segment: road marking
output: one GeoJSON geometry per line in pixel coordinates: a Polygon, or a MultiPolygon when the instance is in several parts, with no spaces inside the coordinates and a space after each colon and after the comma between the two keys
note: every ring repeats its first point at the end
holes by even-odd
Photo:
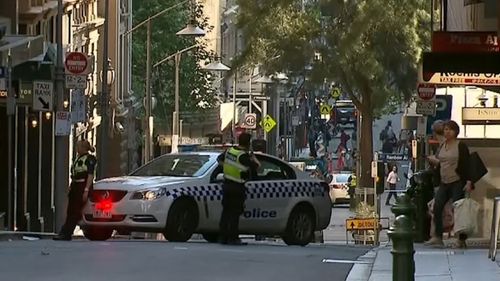
{"type": "Polygon", "coordinates": [[[369,264],[372,262],[365,261],[356,260],[358,261],[351,260],[347,260],[331,259],[323,259],[322,262],[325,263],[336,263],[353,264],[369,264]]]}
{"type": "Polygon", "coordinates": [[[219,251],[230,252],[239,253],[243,253],[246,251],[242,250],[228,249],[220,249],[219,251]]]}
{"type": "Polygon", "coordinates": [[[176,250],[188,250],[188,248],[186,247],[179,247],[177,246],[173,248],[176,250]]]}

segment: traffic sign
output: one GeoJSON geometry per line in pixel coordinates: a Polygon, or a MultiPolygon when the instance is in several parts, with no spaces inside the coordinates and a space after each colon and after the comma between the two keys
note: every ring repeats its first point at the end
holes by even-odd
{"type": "Polygon", "coordinates": [[[264,130],[268,133],[276,126],[276,122],[270,115],[266,115],[263,120],[262,123],[264,130]]]}
{"type": "Polygon", "coordinates": [[[88,74],[89,68],[88,70],[89,66],[87,57],[84,53],[78,52],[71,52],[66,55],[65,64],[65,68],[68,73],[79,75],[80,74],[88,74]]]}
{"type": "Polygon", "coordinates": [[[418,96],[420,100],[426,101],[435,100],[436,94],[436,86],[432,84],[430,84],[420,83],[417,88],[418,88],[418,96]]]}
{"type": "Polygon", "coordinates": [[[85,94],[83,90],[74,90],[72,91],[71,106],[71,124],[75,124],[79,122],[85,122],[87,118],[86,117],[86,99],[85,94]]]}
{"type": "Polygon", "coordinates": [[[346,230],[375,230],[378,223],[378,220],[375,218],[353,218],[351,219],[346,219],[346,230]]]}
{"type": "Polygon", "coordinates": [[[247,113],[249,114],[245,114],[244,121],[242,125],[243,128],[251,129],[255,129],[256,127],[256,121],[257,117],[255,113],[247,113]]]}
{"type": "Polygon", "coordinates": [[[59,111],[56,113],[55,122],[55,135],[58,136],[69,136],[71,132],[71,130],[70,113],[66,111],[59,111]]]}
{"type": "Polygon", "coordinates": [[[326,104],[322,104],[320,108],[320,112],[323,116],[324,115],[330,114],[331,110],[331,109],[330,105],[326,104]]]}
{"type": "Polygon", "coordinates": [[[49,81],[33,81],[33,110],[38,111],[52,111],[53,105],[53,82],[49,81]]]}
{"type": "Polygon", "coordinates": [[[87,75],[71,75],[67,74],[66,76],[65,74],[65,85],[67,89],[86,89],[87,87],[87,75]]]}
{"type": "Polygon", "coordinates": [[[338,100],[336,99],[340,98],[341,94],[340,88],[336,87],[334,87],[331,92],[331,96],[332,98],[338,100]]]}
{"type": "Polygon", "coordinates": [[[431,116],[434,116],[436,113],[436,101],[434,100],[427,101],[421,100],[417,100],[416,103],[416,113],[419,114],[431,116]]]}

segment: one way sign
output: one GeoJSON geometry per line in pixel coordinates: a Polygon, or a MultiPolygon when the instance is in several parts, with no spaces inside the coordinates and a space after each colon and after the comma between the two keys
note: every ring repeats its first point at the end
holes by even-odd
{"type": "Polygon", "coordinates": [[[53,83],[50,81],[33,81],[33,110],[38,111],[53,111],[53,83]]]}

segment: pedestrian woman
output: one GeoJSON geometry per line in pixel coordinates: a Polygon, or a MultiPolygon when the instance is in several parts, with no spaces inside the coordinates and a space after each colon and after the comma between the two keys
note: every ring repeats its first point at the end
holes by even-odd
{"type": "Polygon", "coordinates": [[[72,165],[71,170],[71,183],[69,188],[67,214],[66,221],[58,235],[54,237],[54,240],[65,240],[70,241],[75,228],[77,224],[82,218],[82,210],[87,201],[89,192],[91,191],[94,179],[94,174],[96,166],[96,158],[88,152],[94,152],[95,148],[91,146],[87,140],[79,140],[76,145],[77,156],[72,165]]]}
{"type": "MultiPolygon", "coordinates": [[[[453,202],[465,198],[465,192],[472,193],[473,187],[469,172],[469,150],[466,144],[456,139],[459,133],[459,127],[457,123],[451,120],[444,123],[444,139],[436,155],[428,157],[429,162],[433,165],[439,167],[440,179],[441,183],[435,195],[434,212],[435,235],[425,244],[441,247],[444,245],[442,240],[443,232],[443,210],[446,203],[451,198],[453,202]]],[[[464,234],[460,234],[455,247],[460,248],[466,248],[466,242],[467,236],[464,234]]]]}
{"type": "Polygon", "coordinates": [[[389,186],[389,193],[386,200],[386,205],[390,205],[390,200],[393,195],[396,200],[397,198],[396,189],[396,185],[400,180],[398,176],[397,170],[397,166],[395,164],[392,169],[387,178],[387,182],[389,186]]]}

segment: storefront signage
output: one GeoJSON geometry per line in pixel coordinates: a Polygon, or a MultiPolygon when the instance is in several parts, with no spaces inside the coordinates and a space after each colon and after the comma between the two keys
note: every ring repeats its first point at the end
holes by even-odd
{"type": "Polygon", "coordinates": [[[432,52],[447,52],[460,53],[483,52],[499,52],[500,48],[496,32],[445,32],[439,31],[433,33],[432,40],[432,52]]]}
{"type": "Polygon", "coordinates": [[[475,108],[469,107],[463,107],[462,110],[462,125],[500,125],[500,108],[493,108],[473,107],[475,108]]]}

